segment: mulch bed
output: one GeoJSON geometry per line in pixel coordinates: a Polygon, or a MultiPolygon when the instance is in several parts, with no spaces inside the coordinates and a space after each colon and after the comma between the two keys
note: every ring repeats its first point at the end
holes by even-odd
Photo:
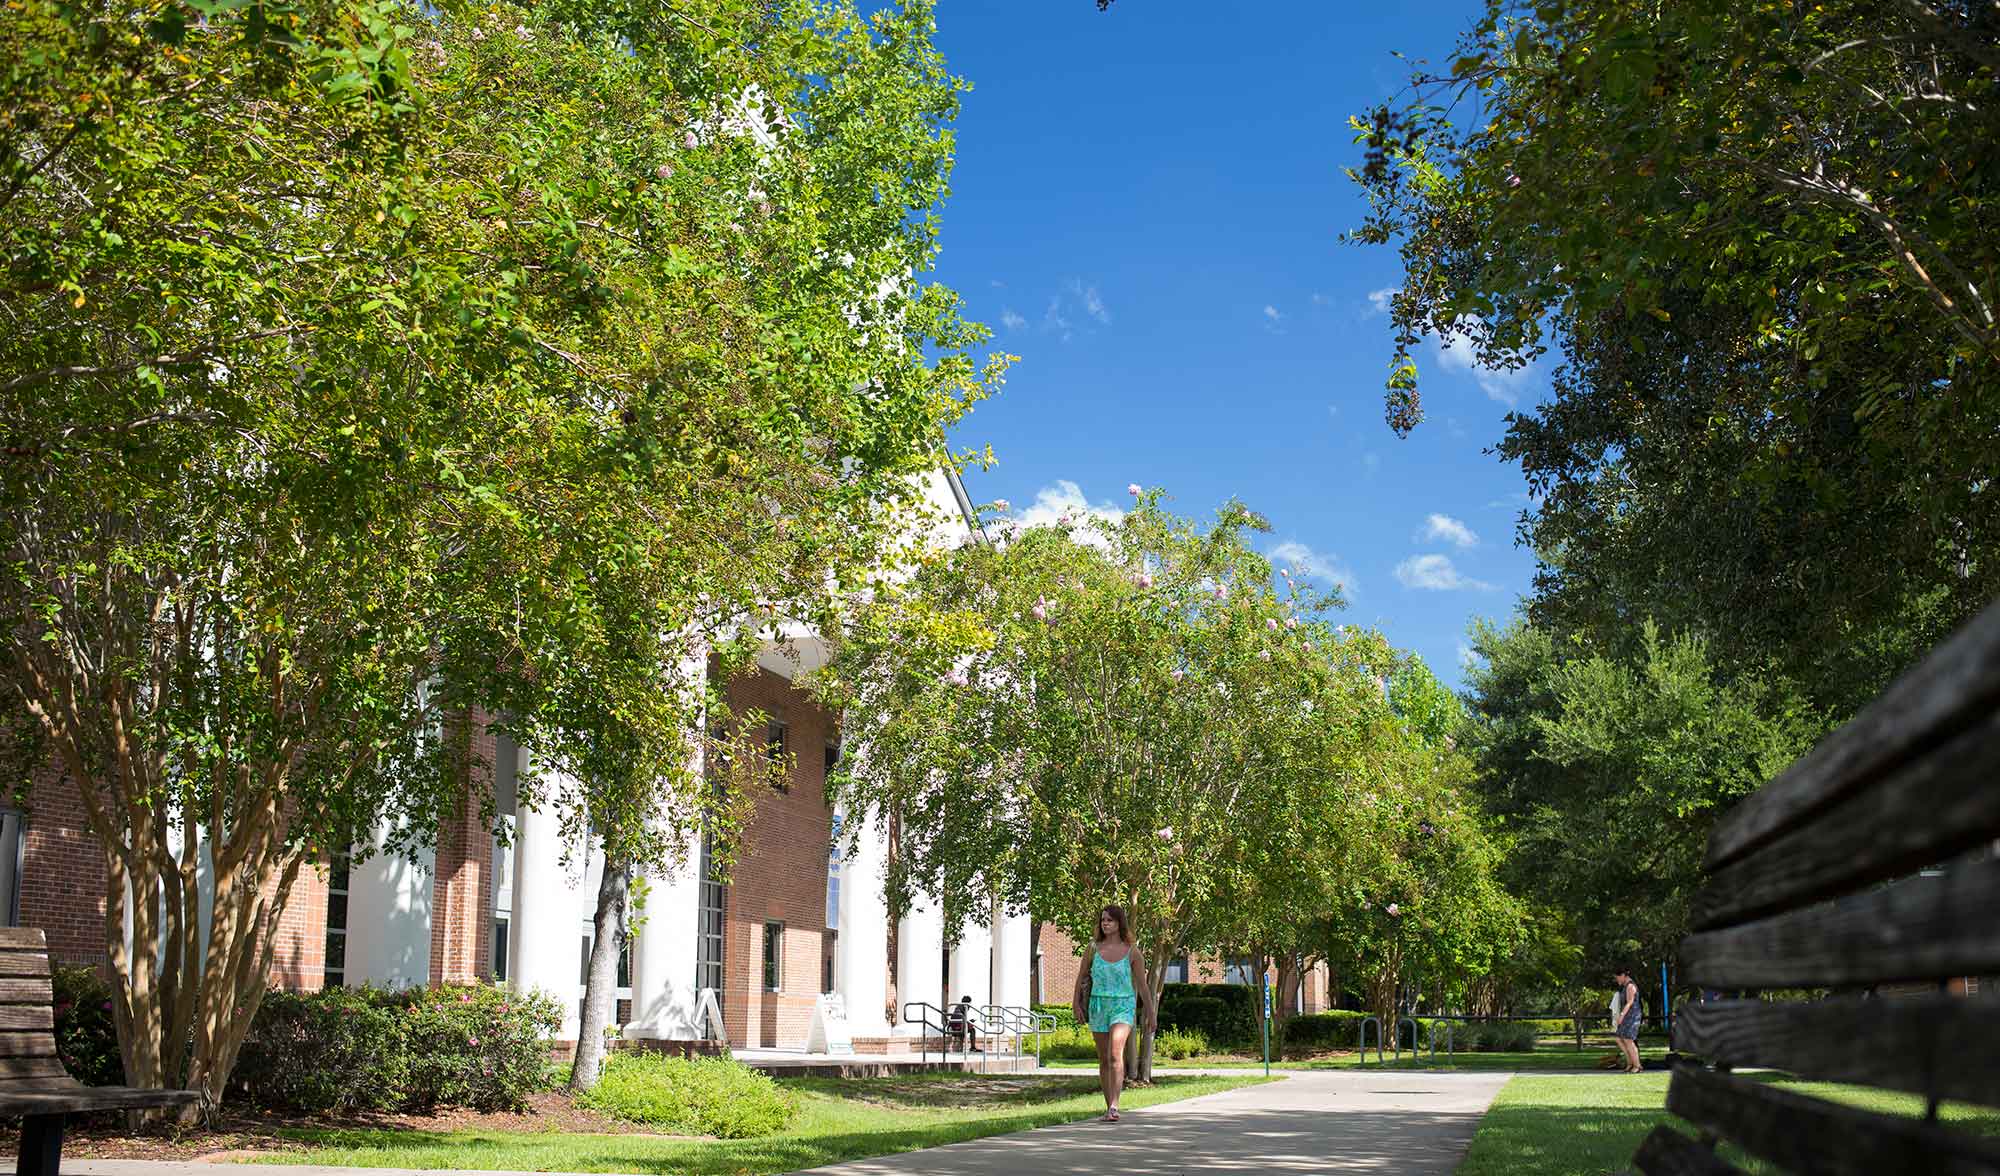
{"type": "MultiPolygon", "coordinates": [[[[517,1112],[483,1112],[460,1108],[440,1110],[431,1114],[382,1113],[342,1116],[289,1114],[224,1105],[216,1125],[204,1128],[155,1123],[133,1134],[118,1115],[72,1117],[65,1135],[65,1159],[231,1160],[305,1150],[311,1145],[280,1136],[286,1129],[596,1133],[611,1134],[645,1134],[644,1126],[621,1122],[575,1105],[565,1093],[549,1092],[529,1096],[527,1108],[517,1112]]],[[[12,1152],[18,1140],[18,1129],[11,1125],[0,1130],[0,1152],[12,1152]]]]}

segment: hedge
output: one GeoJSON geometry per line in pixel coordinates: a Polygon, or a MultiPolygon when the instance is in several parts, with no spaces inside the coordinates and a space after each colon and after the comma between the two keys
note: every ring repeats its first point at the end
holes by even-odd
{"type": "Polygon", "coordinates": [[[112,993],[106,981],[93,968],[58,965],[54,967],[53,981],[54,1035],[60,1060],[70,1075],[85,1086],[123,1085],[124,1074],[111,1005],[112,993]]]}
{"type": "Polygon", "coordinates": [[[669,1134],[704,1135],[727,1139],[753,1138],[777,1133],[789,1125],[797,1110],[797,1099],[764,1074],[731,1059],[716,1057],[685,1058],[645,1052],[613,1054],[607,1061],[596,1086],[578,1099],[581,1104],[624,1120],[649,1125],[669,1134]]]}
{"type": "Polygon", "coordinates": [[[483,1110],[519,1109],[529,1094],[551,1087],[556,1076],[549,1054],[549,1040],[560,1026],[561,1012],[553,1000],[538,994],[525,997],[495,986],[454,986],[390,991],[365,987],[308,993],[270,992],[264,998],[233,1073],[231,1086],[253,1105],[310,1112],[467,1107],[483,1110]]]}
{"type": "Polygon", "coordinates": [[[1246,1045],[1259,1040],[1261,1013],[1255,986],[1217,983],[1213,984],[1167,984],[1161,994],[1159,1021],[1161,1030],[1173,1029],[1200,1033],[1212,1046],[1224,1048],[1246,1045]]]}

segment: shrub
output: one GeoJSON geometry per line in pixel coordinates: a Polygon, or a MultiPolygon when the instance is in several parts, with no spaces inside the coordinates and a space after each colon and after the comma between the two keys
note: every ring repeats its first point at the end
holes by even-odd
{"type": "Polygon", "coordinates": [[[1174,1029],[1163,1030],[1156,1036],[1154,1046],[1155,1056],[1178,1060],[1208,1055],[1210,1046],[1206,1038],[1198,1031],[1174,1029]]]}
{"type": "Polygon", "coordinates": [[[1527,1052],[1534,1048],[1538,1034],[1535,1024],[1527,1022],[1478,1022],[1465,1030],[1465,1047],[1477,1052],[1527,1052]]]}
{"type": "Polygon", "coordinates": [[[1032,1006],[1034,1012],[1050,1016],[1055,1020],[1057,1029],[1077,1026],[1073,1010],[1068,1003],[1041,1003],[1032,1006]]]}
{"type": "Polygon", "coordinates": [[[548,1041],[561,1026],[562,1013],[553,999],[539,993],[522,995],[494,985],[411,988],[392,995],[390,1002],[402,1012],[408,1050],[405,1104],[420,1111],[440,1106],[464,1106],[482,1110],[511,1110],[524,1106],[527,1095],[550,1087],[557,1075],[550,1059],[548,1041]]]}
{"type": "Polygon", "coordinates": [[[1258,1040],[1261,1008],[1258,1003],[1258,990],[1252,986],[1225,984],[1169,984],[1163,988],[1160,1010],[1160,1027],[1199,1032],[1214,1046],[1238,1047],[1258,1040]]]}
{"type": "Polygon", "coordinates": [[[1042,1036],[1042,1056],[1046,1059],[1073,1060],[1095,1060],[1097,1056],[1094,1037],[1087,1027],[1072,1023],[1067,1026],[1042,1036]]]}
{"type": "Polygon", "coordinates": [[[70,1075],[85,1086],[122,1085],[124,1074],[112,1010],[110,985],[92,968],[56,965],[53,976],[54,1035],[60,1059],[70,1075]]]}
{"type": "Polygon", "coordinates": [[[409,1070],[405,1020],[396,1010],[384,1006],[388,995],[372,989],[336,989],[315,993],[268,992],[263,999],[232,1075],[232,1085],[257,1106],[320,1113],[331,1111],[391,1110],[403,1104],[409,1070]]]}
{"type": "Polygon", "coordinates": [[[769,1077],[728,1058],[680,1058],[653,1052],[618,1052],[609,1057],[595,1087],[578,1099],[582,1104],[617,1118],[656,1127],[670,1133],[713,1136],[728,1139],[752,1138],[780,1132],[792,1121],[796,1108],[795,1100],[769,1077]]]}
{"type": "MultiPolygon", "coordinates": [[[[1334,1049],[1353,1049],[1358,1044],[1361,1024],[1369,1014],[1358,1010],[1331,1010],[1322,1013],[1297,1015],[1288,1019],[1283,1027],[1282,1046],[1283,1052],[1303,1054],[1334,1049]]],[[[1370,1047],[1374,1042],[1374,1034],[1370,1032],[1370,1047]]]]}

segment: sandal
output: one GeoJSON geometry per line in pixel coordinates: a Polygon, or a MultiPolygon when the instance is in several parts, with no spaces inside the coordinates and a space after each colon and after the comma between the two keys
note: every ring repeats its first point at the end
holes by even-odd
{"type": "Polygon", "coordinates": [[[1104,1117],[1104,1121],[1111,1123],[1116,1123],[1120,1121],[1120,1112],[1115,1108],[1108,1111],[1104,1117]]]}

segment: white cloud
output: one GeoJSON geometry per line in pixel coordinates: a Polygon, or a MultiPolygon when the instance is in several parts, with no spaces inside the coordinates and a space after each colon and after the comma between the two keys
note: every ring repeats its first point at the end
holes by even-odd
{"type": "Polygon", "coordinates": [[[1039,489],[1033,503],[1019,511],[1015,518],[1024,527],[1056,526],[1064,515],[1074,524],[1089,516],[1115,524],[1123,519],[1126,511],[1109,501],[1091,505],[1077,483],[1067,479],[1059,479],[1052,484],[1039,489]]]}
{"type": "Polygon", "coordinates": [[[1329,296],[1322,292],[1315,291],[1311,294],[1310,299],[1311,303],[1316,306],[1323,307],[1330,305],[1332,300],[1329,296]]]}
{"type": "Polygon", "coordinates": [[[1477,535],[1462,521],[1442,513],[1432,513],[1427,517],[1425,529],[1422,538],[1426,540],[1443,540],[1463,549],[1474,547],[1479,543],[1477,535]]]}
{"type": "Polygon", "coordinates": [[[1066,284],[1066,289],[1081,305],[1084,311],[1088,316],[1101,324],[1109,325],[1111,318],[1097,288],[1093,285],[1085,285],[1081,280],[1072,278],[1066,284]]]}
{"type": "Polygon", "coordinates": [[[1268,304],[1263,307],[1263,314],[1269,321],[1276,322],[1282,321],[1283,315],[1272,305],[1268,304]]]}
{"type": "Polygon", "coordinates": [[[1482,367],[1473,356],[1471,340],[1460,332],[1457,337],[1431,338],[1433,353],[1439,368],[1445,371],[1473,377],[1481,389],[1489,398],[1510,408],[1517,407],[1523,390],[1534,377],[1532,368],[1505,370],[1482,367]]]}
{"type": "Polygon", "coordinates": [[[1011,307],[1003,308],[1001,316],[1001,321],[1008,329],[1017,331],[1024,329],[1028,326],[1028,321],[1011,307]]]}
{"type": "Polygon", "coordinates": [[[1395,574],[1399,582],[1410,588],[1444,591],[1466,589],[1485,591],[1492,590],[1494,585],[1461,575],[1446,554],[1431,553],[1411,557],[1396,565],[1395,574]]]}
{"type": "Polygon", "coordinates": [[[1400,292],[1400,288],[1392,287],[1387,287],[1368,292],[1367,299],[1370,304],[1372,314],[1388,314],[1391,309],[1391,302],[1394,296],[1400,292]]]}
{"type": "Polygon", "coordinates": [[[1280,568],[1290,568],[1311,578],[1322,580],[1341,587],[1351,596],[1358,592],[1358,583],[1351,569],[1332,554],[1321,553],[1296,540],[1286,540],[1273,547],[1269,555],[1280,568]]]}
{"type": "Polygon", "coordinates": [[[1267,330],[1277,334],[1285,333],[1286,316],[1273,305],[1267,304],[1262,307],[1262,315],[1265,321],[1264,325],[1267,330]]]}
{"type": "Polygon", "coordinates": [[[1044,329],[1056,334],[1065,342],[1071,337],[1072,324],[1063,312],[1063,301],[1061,295],[1052,297],[1044,314],[1042,324],[1044,329]]]}

